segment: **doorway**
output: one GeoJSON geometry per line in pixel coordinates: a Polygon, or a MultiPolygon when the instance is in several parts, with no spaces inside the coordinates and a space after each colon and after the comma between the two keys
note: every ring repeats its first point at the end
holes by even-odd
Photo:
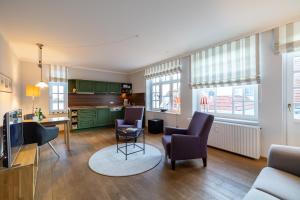
{"type": "Polygon", "coordinates": [[[286,114],[286,144],[293,146],[300,146],[300,51],[296,52],[288,53],[285,54],[285,69],[286,79],[285,77],[286,82],[285,95],[286,108],[284,109],[286,114]]]}

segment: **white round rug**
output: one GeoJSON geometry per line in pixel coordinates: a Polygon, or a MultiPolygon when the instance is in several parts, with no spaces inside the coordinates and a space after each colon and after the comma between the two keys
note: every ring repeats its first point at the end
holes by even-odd
{"type": "MultiPolygon", "coordinates": [[[[162,156],[160,150],[153,146],[145,144],[145,155],[142,151],[140,152],[128,155],[127,160],[125,160],[125,156],[120,150],[117,154],[117,145],[109,146],[99,150],[90,157],[89,162],[89,167],[94,171],[100,174],[110,176],[127,176],[139,174],[149,170],[153,168],[159,164],[161,160],[162,156]]],[[[138,147],[133,148],[133,145],[128,147],[128,153],[138,150],[138,147]]],[[[136,144],[142,147],[143,144],[138,143],[136,144]]],[[[125,144],[118,144],[123,146],[125,144]]],[[[121,148],[124,150],[126,148],[121,148]]]]}

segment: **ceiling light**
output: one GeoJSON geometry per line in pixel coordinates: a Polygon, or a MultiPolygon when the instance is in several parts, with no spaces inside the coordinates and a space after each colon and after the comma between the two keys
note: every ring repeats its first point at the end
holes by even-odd
{"type": "Polygon", "coordinates": [[[38,67],[40,68],[41,72],[40,82],[38,82],[35,86],[40,88],[42,89],[48,87],[48,84],[43,81],[42,76],[42,65],[43,67],[42,62],[42,52],[43,44],[37,43],[36,45],[38,46],[39,50],[39,56],[38,67]]]}

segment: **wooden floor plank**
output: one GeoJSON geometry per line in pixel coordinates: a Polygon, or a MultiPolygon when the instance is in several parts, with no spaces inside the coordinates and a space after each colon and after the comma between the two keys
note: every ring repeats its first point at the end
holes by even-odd
{"type": "MultiPolygon", "coordinates": [[[[93,153],[102,148],[115,144],[114,130],[111,128],[97,128],[71,134],[71,151],[68,152],[63,142],[63,135],[60,135],[53,144],[61,156],[59,160],[47,145],[40,147],[40,159],[38,175],[38,180],[36,196],[36,200],[103,200],[107,199],[118,200],[175,200],[186,199],[190,200],[197,199],[216,199],[221,200],[242,199],[251,186],[259,172],[267,164],[264,159],[258,160],[254,160],[212,148],[208,149],[208,164],[207,168],[203,168],[202,160],[179,161],[176,167],[176,171],[170,170],[170,163],[165,160],[164,156],[160,164],[153,169],[140,175],[125,177],[110,177],[100,175],[90,170],[88,166],[88,160],[93,153]]],[[[164,155],[164,151],[161,142],[162,134],[150,134],[146,133],[146,142],[159,148],[164,155]]]]}

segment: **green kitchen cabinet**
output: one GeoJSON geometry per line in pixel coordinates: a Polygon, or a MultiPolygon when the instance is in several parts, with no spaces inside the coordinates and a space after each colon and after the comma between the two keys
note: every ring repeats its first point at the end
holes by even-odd
{"type": "Polygon", "coordinates": [[[95,82],[95,93],[107,93],[108,91],[108,83],[106,82],[95,82]]]}
{"type": "Polygon", "coordinates": [[[121,92],[121,84],[119,83],[111,83],[113,82],[107,84],[110,85],[108,87],[108,91],[109,93],[113,93],[120,94],[121,92]]]}
{"type": "Polygon", "coordinates": [[[96,119],[95,126],[105,126],[110,125],[110,112],[109,108],[100,108],[102,109],[97,109],[96,113],[97,113],[96,119]]]}
{"type": "Polygon", "coordinates": [[[83,80],[76,80],[76,86],[77,92],[89,92],[93,93],[95,90],[95,81],[83,80]]]}
{"type": "Polygon", "coordinates": [[[96,125],[96,115],[97,117],[96,109],[81,109],[83,110],[78,110],[78,129],[88,128],[95,127],[96,125]]]}
{"type": "Polygon", "coordinates": [[[91,108],[89,109],[76,109],[77,113],[77,128],[78,130],[96,127],[107,126],[114,126],[116,118],[117,119],[122,119],[124,118],[124,114],[123,110],[119,111],[112,111],[108,108],[91,108]]]}
{"type": "Polygon", "coordinates": [[[78,129],[82,129],[91,128],[95,126],[95,125],[94,121],[79,121],[78,124],[78,129]]]}

